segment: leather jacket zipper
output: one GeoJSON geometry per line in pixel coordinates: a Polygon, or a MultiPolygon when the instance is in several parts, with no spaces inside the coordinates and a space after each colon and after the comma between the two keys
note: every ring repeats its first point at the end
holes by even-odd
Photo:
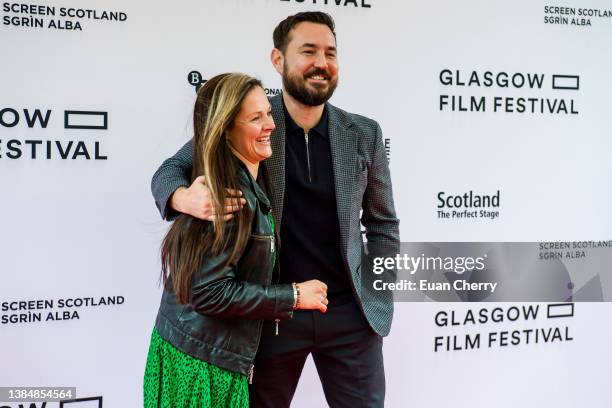
{"type": "Polygon", "coordinates": [[[252,384],[254,373],[254,365],[251,365],[249,372],[248,379],[248,383],[251,384],[252,384]]]}
{"type": "MultiPolygon", "coordinates": [[[[271,254],[275,252],[275,233],[273,228],[272,235],[270,236],[266,236],[253,234],[254,237],[258,239],[270,239],[271,243],[270,250],[271,254]]],[[[280,319],[276,318],[275,320],[274,318],[275,326],[275,335],[279,335],[279,327],[280,319]]],[[[273,269],[272,273],[274,278],[274,267],[277,265],[273,265],[273,269]]],[[[280,272],[278,277],[277,280],[279,280],[280,276],[280,272]]],[[[274,263],[276,263],[276,257],[273,258],[275,259],[274,263]]],[[[271,222],[273,226],[274,225],[273,220],[271,222]]],[[[272,282],[274,284],[279,282],[272,282]]],[[[271,210],[270,209],[270,213],[269,216],[271,214],[271,210]]]]}
{"type": "Polygon", "coordinates": [[[270,235],[270,236],[267,235],[251,234],[252,237],[259,240],[270,240],[270,252],[273,253],[275,252],[275,239],[274,235],[270,235]]]}
{"type": "MultiPolygon", "coordinates": [[[[263,240],[270,240],[270,251],[271,253],[275,253],[275,236],[273,231],[272,235],[268,235],[252,234],[251,235],[254,239],[263,240]]],[[[280,319],[275,319],[275,335],[278,335],[280,319]]],[[[252,378],[254,370],[254,366],[252,366],[251,369],[249,376],[249,384],[252,384],[252,378]]],[[[261,337],[261,332],[260,335],[261,337]]],[[[259,345],[259,340],[258,343],[259,345]]]]}
{"type": "Polygon", "coordinates": [[[305,140],[306,156],[307,160],[308,176],[308,181],[312,183],[311,172],[310,156],[309,151],[309,136],[308,131],[304,133],[305,140]]]}

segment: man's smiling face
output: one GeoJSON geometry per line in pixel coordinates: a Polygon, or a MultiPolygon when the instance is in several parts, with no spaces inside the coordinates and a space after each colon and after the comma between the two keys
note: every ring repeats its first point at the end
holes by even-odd
{"type": "Polygon", "coordinates": [[[310,106],[318,106],[330,99],[337,85],[338,77],[338,68],[336,42],[333,33],[326,25],[308,22],[301,22],[291,30],[288,44],[283,55],[283,68],[282,75],[283,85],[287,93],[302,104],[310,106]]]}

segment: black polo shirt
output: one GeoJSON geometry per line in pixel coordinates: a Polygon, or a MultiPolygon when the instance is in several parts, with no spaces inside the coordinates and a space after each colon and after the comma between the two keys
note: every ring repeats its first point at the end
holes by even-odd
{"type": "Polygon", "coordinates": [[[285,141],[285,173],[286,181],[282,219],[280,262],[282,283],[301,282],[317,278],[328,285],[328,298],[332,307],[352,301],[353,297],[348,275],[345,270],[342,258],[340,232],[328,124],[327,109],[325,108],[321,119],[317,125],[310,130],[307,138],[303,129],[299,127],[284,108],[286,130],[285,141]]]}

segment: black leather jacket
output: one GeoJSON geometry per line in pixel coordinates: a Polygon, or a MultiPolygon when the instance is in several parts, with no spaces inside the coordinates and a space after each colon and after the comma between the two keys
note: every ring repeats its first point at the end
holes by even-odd
{"type": "Polygon", "coordinates": [[[156,322],[156,327],[161,337],[182,351],[194,357],[231,371],[249,375],[260,340],[263,320],[283,319],[292,318],[294,297],[292,285],[271,284],[278,281],[278,268],[274,268],[273,261],[276,250],[275,235],[267,216],[270,206],[268,198],[250,175],[244,166],[240,166],[240,184],[247,204],[254,214],[250,240],[237,263],[223,267],[231,252],[229,251],[215,257],[207,257],[202,268],[192,274],[188,304],[179,304],[170,287],[164,290],[156,322]]]}

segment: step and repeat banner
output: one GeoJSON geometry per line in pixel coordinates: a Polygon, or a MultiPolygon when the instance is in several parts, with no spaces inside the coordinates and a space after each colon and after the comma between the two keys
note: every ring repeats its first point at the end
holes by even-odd
{"type": "MultiPolygon", "coordinates": [[[[0,403],[0,407],[140,407],[142,378],[149,340],[159,302],[159,246],[168,224],[161,221],[150,193],[149,180],[159,164],[191,137],[191,115],[197,86],[220,72],[242,71],[263,79],[268,95],[279,94],[282,82],[269,61],[274,26],[288,15],[307,10],[325,10],[336,19],[341,80],[331,103],[344,109],[376,119],[381,125],[391,169],[402,242],[535,242],[537,262],[572,264],[574,276],[566,285],[578,285],[590,294],[588,300],[602,300],[602,274],[580,279],[579,260],[608,265],[601,253],[612,247],[612,171],[610,127],[612,84],[612,4],[602,0],[527,1],[279,0],[224,0],[168,2],[35,0],[31,2],[0,2],[0,35],[2,71],[0,78],[0,253],[1,257],[0,314],[0,387],[64,387],[58,402],[0,403]]],[[[541,303],[527,298],[507,303],[409,302],[398,300],[392,331],[384,345],[388,407],[610,407],[609,373],[612,368],[610,315],[612,308],[608,303],[541,303]]],[[[318,375],[310,361],[303,372],[293,407],[326,407],[318,375]]]]}

